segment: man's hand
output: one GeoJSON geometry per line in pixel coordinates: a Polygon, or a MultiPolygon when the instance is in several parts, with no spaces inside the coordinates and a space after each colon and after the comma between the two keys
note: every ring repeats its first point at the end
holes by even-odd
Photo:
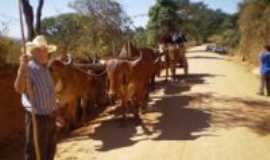
{"type": "Polygon", "coordinates": [[[29,56],[25,55],[27,54],[22,54],[19,59],[20,63],[21,68],[22,67],[26,67],[27,66],[30,59],[29,56]]]}
{"type": "Polygon", "coordinates": [[[22,54],[19,59],[20,63],[20,66],[18,70],[18,74],[22,74],[24,77],[27,73],[26,74],[27,71],[28,63],[30,59],[30,57],[28,55],[24,54],[22,54]]]}

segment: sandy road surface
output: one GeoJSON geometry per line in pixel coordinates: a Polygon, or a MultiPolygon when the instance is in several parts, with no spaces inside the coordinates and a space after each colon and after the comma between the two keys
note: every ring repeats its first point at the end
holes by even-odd
{"type": "MultiPolygon", "coordinates": [[[[218,55],[197,50],[201,48],[195,48],[188,53],[190,68],[190,76],[187,78],[180,78],[178,82],[170,82],[166,84],[162,81],[158,82],[159,87],[151,96],[152,101],[149,104],[149,111],[145,114],[141,123],[131,118],[127,122],[125,127],[120,126],[121,120],[117,119],[118,111],[117,109],[110,108],[95,121],[90,122],[88,126],[78,129],[68,138],[59,143],[56,160],[256,160],[270,160],[270,101],[264,97],[260,97],[255,95],[259,81],[257,77],[248,72],[247,69],[242,66],[226,60],[222,57],[218,55]]],[[[182,70],[178,72],[182,75],[182,70]]]]}

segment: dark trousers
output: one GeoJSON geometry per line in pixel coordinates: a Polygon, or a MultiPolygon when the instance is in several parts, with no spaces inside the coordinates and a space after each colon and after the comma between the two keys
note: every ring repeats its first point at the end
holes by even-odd
{"type": "MultiPolygon", "coordinates": [[[[56,134],[55,117],[51,116],[40,115],[36,115],[36,118],[38,141],[40,152],[39,150],[40,154],[41,160],[53,160],[56,149],[56,134]]],[[[26,130],[25,151],[25,160],[36,160],[35,150],[33,134],[33,131],[32,116],[30,112],[26,112],[25,120],[26,122],[26,130]]]]}
{"type": "Polygon", "coordinates": [[[265,78],[266,83],[265,81],[266,84],[267,94],[267,96],[270,96],[270,75],[266,75],[265,78]]]}

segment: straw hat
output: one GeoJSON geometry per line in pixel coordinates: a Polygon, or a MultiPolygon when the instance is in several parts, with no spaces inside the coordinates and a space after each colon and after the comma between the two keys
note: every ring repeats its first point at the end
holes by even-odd
{"type": "Polygon", "coordinates": [[[57,50],[57,46],[55,45],[50,44],[50,45],[48,44],[46,39],[45,36],[41,35],[38,36],[34,38],[36,39],[33,39],[33,41],[29,42],[26,43],[26,54],[30,56],[32,56],[32,52],[34,49],[42,47],[46,47],[48,49],[48,53],[51,53],[56,51],[57,50]]]}

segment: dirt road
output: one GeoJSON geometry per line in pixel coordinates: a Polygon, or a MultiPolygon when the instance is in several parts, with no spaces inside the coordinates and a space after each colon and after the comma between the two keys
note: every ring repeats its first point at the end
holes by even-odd
{"type": "Polygon", "coordinates": [[[152,100],[149,105],[149,111],[143,118],[142,124],[136,122],[131,118],[127,123],[126,127],[119,127],[120,120],[113,118],[118,113],[106,113],[97,120],[88,126],[75,131],[70,138],[61,142],[58,146],[57,160],[148,160],[255,160],[270,160],[270,154],[269,150],[270,144],[270,103],[268,99],[261,97],[255,95],[259,80],[246,69],[242,66],[226,60],[221,56],[196,50],[201,48],[195,48],[188,53],[190,68],[190,76],[186,79],[180,78],[179,82],[169,82],[167,85],[162,82],[158,82],[160,87],[156,92],[151,95],[152,100]]]}
{"type": "MultiPolygon", "coordinates": [[[[122,120],[117,119],[118,109],[110,108],[96,120],[85,127],[78,129],[68,138],[59,143],[56,160],[256,160],[270,160],[270,103],[269,98],[260,97],[255,95],[259,82],[258,78],[251,74],[245,67],[225,59],[224,57],[213,54],[200,51],[201,48],[194,48],[188,53],[190,68],[190,76],[187,78],[180,77],[179,82],[170,82],[166,84],[162,81],[158,82],[158,89],[150,95],[152,100],[149,104],[149,110],[145,115],[142,122],[138,122],[131,118],[127,121],[126,127],[120,125],[122,120]]],[[[181,70],[178,74],[182,74],[181,70]]]]}

